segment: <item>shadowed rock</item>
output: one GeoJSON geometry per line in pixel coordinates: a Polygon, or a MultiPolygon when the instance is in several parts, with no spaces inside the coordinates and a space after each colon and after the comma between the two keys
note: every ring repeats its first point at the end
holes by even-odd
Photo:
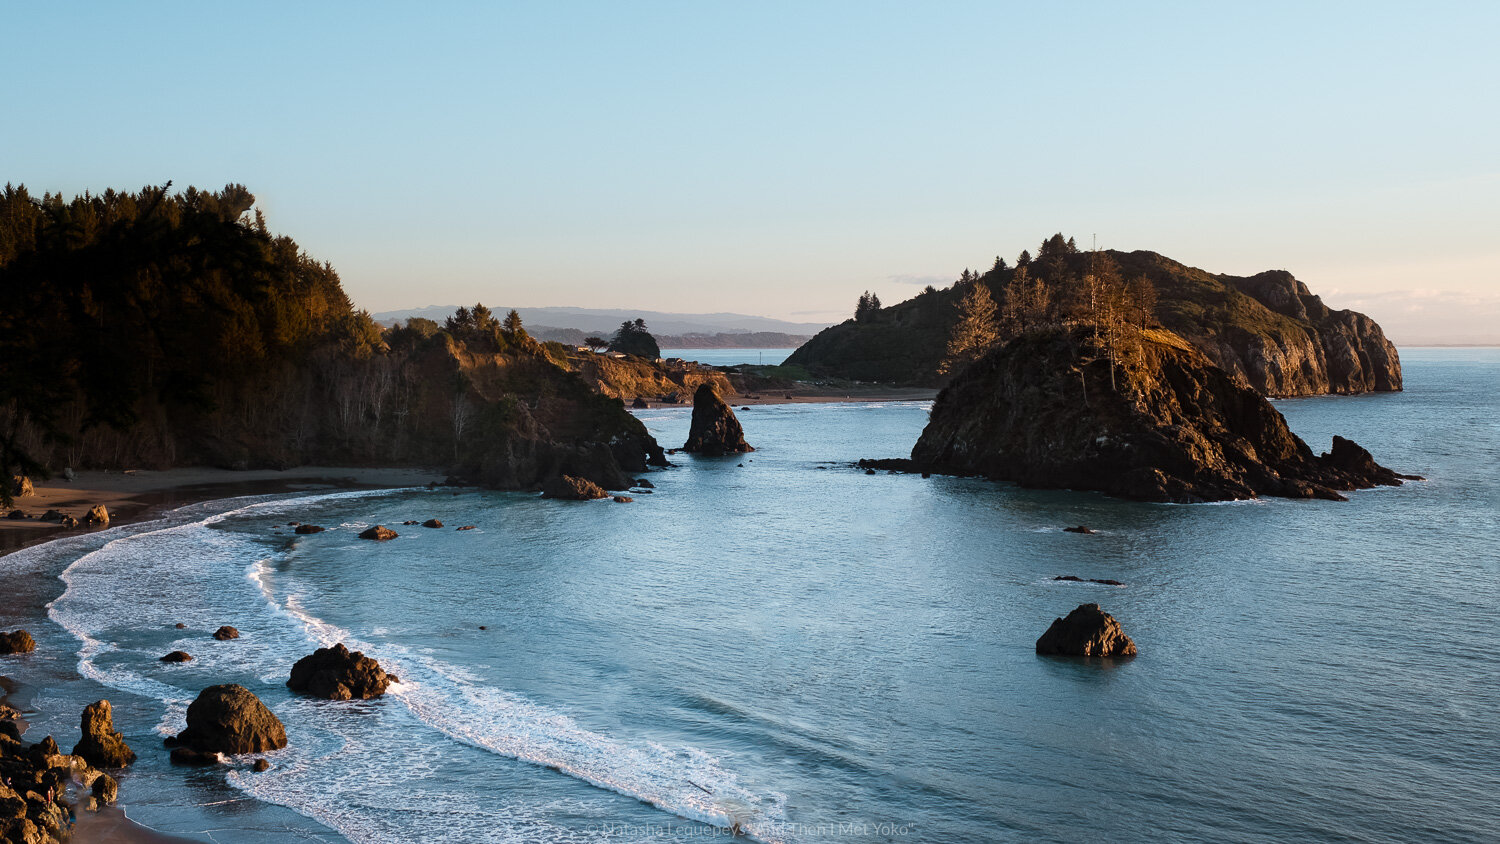
{"type": "Polygon", "coordinates": [[[194,658],[186,652],[178,650],[169,653],[160,658],[160,661],[168,663],[181,663],[190,661],[194,658]]]}
{"type": "Polygon", "coordinates": [[[293,691],[331,700],[368,699],[382,696],[392,680],[381,668],[377,661],[357,651],[352,653],[340,642],[331,648],[321,648],[296,662],[286,685],[293,691]]]}
{"type": "Polygon", "coordinates": [[[238,630],[231,626],[225,625],[217,629],[213,635],[214,639],[222,641],[234,640],[239,638],[240,634],[238,630]]]}
{"type": "Polygon", "coordinates": [[[1085,526],[1079,525],[1080,526],[1067,527],[1063,529],[1066,532],[1084,534],[1093,534],[1095,531],[1085,526]]]}
{"type": "Polygon", "coordinates": [[[427,528],[441,528],[445,525],[439,520],[434,518],[421,523],[421,526],[427,528]]]}
{"type": "Polygon", "coordinates": [[[107,526],[110,522],[110,516],[106,507],[101,504],[91,508],[84,520],[86,524],[98,526],[107,526]]]}
{"type": "Polygon", "coordinates": [[[119,768],[134,763],[136,756],[124,741],[122,734],[114,729],[112,721],[112,708],[109,700],[100,700],[86,707],[83,711],[81,719],[81,739],[74,747],[73,754],[81,757],[91,765],[100,768],[119,768]]]}
{"type": "Polygon", "coordinates": [[[221,753],[230,754],[259,753],[286,747],[287,741],[284,726],[274,714],[250,691],[236,684],[224,684],[205,688],[189,707],[186,715],[187,727],[175,737],[178,745],[202,753],[221,753]]]}
{"type": "Polygon", "coordinates": [[[1075,609],[1065,618],[1057,618],[1036,643],[1036,653],[1043,655],[1120,657],[1137,655],[1136,646],[1113,617],[1103,611],[1098,604],[1084,604],[1075,609]]]}
{"type": "Polygon", "coordinates": [[[322,532],[326,529],[318,525],[308,524],[299,524],[294,531],[297,534],[308,535],[322,532]]]}
{"type": "Polygon", "coordinates": [[[32,636],[25,630],[19,630],[9,633],[0,633],[0,655],[29,653],[35,650],[36,644],[32,636]]]}
{"type": "Polygon", "coordinates": [[[368,540],[385,541],[396,538],[399,534],[396,532],[381,525],[375,525],[358,534],[359,538],[368,540]]]}
{"type": "Polygon", "coordinates": [[[542,498],[569,500],[592,500],[607,497],[608,493],[600,486],[588,480],[564,474],[554,476],[543,483],[542,498]]]}
{"type": "Polygon", "coordinates": [[[742,428],[731,407],[722,400],[712,385],[705,383],[695,393],[689,436],[681,450],[708,456],[716,456],[755,451],[744,439],[742,428]]]}

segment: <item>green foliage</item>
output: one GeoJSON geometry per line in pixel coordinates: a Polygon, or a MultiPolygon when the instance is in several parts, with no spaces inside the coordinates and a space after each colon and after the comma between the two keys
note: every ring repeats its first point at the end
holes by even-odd
{"type": "Polygon", "coordinates": [[[656,340],[649,332],[643,319],[623,322],[611,339],[608,347],[610,351],[653,359],[659,358],[661,354],[656,340]]]}
{"type": "Polygon", "coordinates": [[[859,298],[854,315],[855,322],[868,322],[882,307],[878,296],[866,290],[859,298]]]}

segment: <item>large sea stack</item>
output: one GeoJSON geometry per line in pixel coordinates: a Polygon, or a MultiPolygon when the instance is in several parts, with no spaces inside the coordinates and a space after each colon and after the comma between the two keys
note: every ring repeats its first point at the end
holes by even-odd
{"type": "Polygon", "coordinates": [[[283,723],[251,692],[238,684],[223,684],[209,687],[203,690],[189,707],[186,714],[187,727],[175,737],[175,743],[203,754],[221,753],[230,754],[258,753],[278,749],[288,745],[283,723]]]}
{"type": "MultiPolygon", "coordinates": [[[[1402,389],[1402,372],[1397,351],[1374,320],[1358,312],[1331,309],[1290,273],[1276,269],[1246,277],[1210,273],[1149,251],[1090,253],[1067,244],[1060,235],[1048,240],[1025,268],[1029,279],[1046,282],[1054,298],[1078,297],[1093,266],[1107,260],[1116,266],[1122,278],[1149,281],[1157,297],[1155,318],[1219,366],[1266,396],[1290,396],[1395,391],[1402,389]]],[[[946,380],[942,366],[966,286],[957,284],[943,290],[931,288],[904,302],[873,310],[825,330],[798,349],[784,363],[803,367],[815,375],[936,387],[946,380]]],[[[1019,285],[1018,269],[997,261],[996,267],[973,277],[1003,310],[1019,285]]]]}
{"type": "Polygon", "coordinates": [[[696,390],[689,435],[683,447],[683,451],[710,456],[719,456],[755,451],[744,439],[743,430],[731,407],[725,403],[711,384],[704,384],[696,390]]]}
{"type": "Polygon", "coordinates": [[[928,423],[912,453],[914,468],[930,472],[983,476],[1033,487],[1096,490],[1123,497],[1153,501],[1194,502],[1273,496],[1343,500],[1338,491],[1400,484],[1404,477],[1376,464],[1365,450],[1344,438],[1335,438],[1332,453],[1318,456],[1290,430],[1281,414],[1245,382],[1214,365],[1208,358],[1173,333],[1156,329],[1141,334],[1138,347],[1112,365],[1107,351],[1086,328],[1033,331],[1003,345],[960,373],[937,397],[928,423]]]}

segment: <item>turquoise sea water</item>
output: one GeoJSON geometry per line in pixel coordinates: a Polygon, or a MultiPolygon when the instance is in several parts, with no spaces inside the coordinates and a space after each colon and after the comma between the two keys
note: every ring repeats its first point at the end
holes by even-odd
{"type": "MultiPolygon", "coordinates": [[[[555,502],[520,493],[354,492],[197,505],[161,523],[55,543],[0,558],[0,574],[49,607],[38,661],[3,670],[46,688],[41,726],[71,745],[82,704],[106,694],[143,759],[121,784],[131,816],[154,826],[218,841],[310,836],[357,841],[631,841],[728,836],[730,827],[765,841],[1495,840],[1500,823],[1499,629],[1500,350],[1405,350],[1406,393],[1277,402],[1295,430],[1321,451],[1336,432],[1361,442],[1380,462],[1429,481],[1351,494],[1350,502],[1268,501],[1173,507],[950,478],[863,474],[851,460],[906,454],[926,420],[925,403],[758,406],[739,414],[755,453],[723,460],[682,457],[631,504],[555,502]],[[250,686],[286,721],[291,742],[268,773],[171,770],[157,745],[199,687],[229,680],[250,686]],[[403,680],[383,701],[336,703],[295,699],[281,686],[295,658],[337,640],[367,650],[403,680]],[[1032,645],[1051,620],[1083,602],[1100,602],[1139,644],[1140,657],[1118,662],[1038,658],[1032,645]],[[401,538],[378,545],[353,536],[372,522],[397,526],[401,538]],[[1052,581],[1058,574],[1123,580],[1124,588],[1052,581]],[[155,657],[180,647],[198,657],[188,665],[162,666],[155,657]],[[295,538],[283,523],[294,518],[334,529],[295,538]],[[241,640],[219,644],[207,635],[226,622],[242,630],[241,640]],[[446,530],[398,525],[435,516],[446,530]],[[1060,531],[1078,523],[1100,531],[1087,537],[1060,531]]],[[[689,410],[663,407],[640,415],[665,446],[685,439],[689,410]]]]}
{"type": "Polygon", "coordinates": [[[712,349],[662,349],[662,358],[672,358],[676,357],[710,366],[731,366],[739,364],[780,365],[795,349],[793,348],[716,348],[712,349]]]}

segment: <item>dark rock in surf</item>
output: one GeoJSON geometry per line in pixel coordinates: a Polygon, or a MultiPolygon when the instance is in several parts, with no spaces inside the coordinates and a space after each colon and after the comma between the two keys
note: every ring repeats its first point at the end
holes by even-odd
{"type": "Polygon", "coordinates": [[[183,651],[178,650],[169,653],[161,657],[159,661],[167,663],[182,663],[192,661],[193,657],[189,654],[183,651]]]}
{"type": "Polygon", "coordinates": [[[316,697],[333,700],[368,699],[379,697],[385,692],[391,681],[375,660],[357,651],[351,652],[340,642],[331,648],[321,648],[301,659],[293,666],[287,687],[294,691],[316,697]]]}
{"type": "Polygon", "coordinates": [[[1036,643],[1036,653],[1043,655],[1117,657],[1135,656],[1137,652],[1135,644],[1124,632],[1120,624],[1097,604],[1084,604],[1075,609],[1065,618],[1057,618],[1036,643]]]}
{"type": "Polygon", "coordinates": [[[295,528],[294,533],[302,535],[314,534],[322,532],[326,529],[318,525],[308,524],[300,524],[295,528]]]}
{"type": "Polygon", "coordinates": [[[379,541],[387,541],[398,537],[398,533],[381,525],[375,525],[358,534],[359,538],[363,539],[379,541]]]}
{"type": "Polygon", "coordinates": [[[226,641],[238,639],[240,635],[239,631],[232,626],[224,625],[217,629],[213,635],[213,638],[220,641],[226,641]]]}
{"type": "Polygon", "coordinates": [[[615,503],[633,503],[634,499],[629,496],[617,495],[612,497],[615,503]]]}
{"type": "Polygon", "coordinates": [[[722,400],[712,384],[706,383],[698,388],[694,395],[694,405],[688,438],[681,450],[706,456],[719,456],[755,451],[744,439],[743,430],[731,407],[722,400]]]}
{"type": "Polygon", "coordinates": [[[204,753],[244,754],[265,752],[285,747],[287,742],[284,726],[274,714],[250,691],[236,684],[210,686],[203,690],[189,707],[186,716],[187,728],[175,737],[180,746],[204,753]]]}
{"type": "Polygon", "coordinates": [[[1080,526],[1066,527],[1062,530],[1066,532],[1082,534],[1093,534],[1095,531],[1085,526],[1079,525],[1080,526]]]}
{"type": "Polygon", "coordinates": [[[545,481],[542,488],[542,497],[549,499],[572,500],[593,500],[607,497],[608,493],[600,486],[585,479],[563,474],[554,476],[545,481]]]}
{"type": "Polygon", "coordinates": [[[219,764],[220,759],[217,752],[200,751],[187,746],[179,746],[172,749],[170,756],[171,764],[191,766],[207,766],[219,764]]]}
{"type": "Polygon", "coordinates": [[[81,757],[91,765],[100,768],[122,768],[134,762],[137,756],[125,742],[121,733],[115,730],[112,721],[112,708],[109,700],[100,700],[86,707],[81,715],[81,739],[74,747],[73,754],[81,757]]]}
{"type": "Polygon", "coordinates": [[[439,520],[434,518],[421,523],[421,526],[427,528],[441,528],[445,525],[439,520]]]}
{"type": "Polygon", "coordinates": [[[474,530],[478,527],[474,525],[467,525],[456,528],[457,531],[467,531],[474,530]]]}
{"type": "Polygon", "coordinates": [[[252,770],[256,772],[264,772],[269,770],[271,766],[268,760],[264,758],[259,758],[252,764],[252,770]]]}
{"type": "Polygon", "coordinates": [[[648,480],[643,478],[638,478],[634,480],[634,486],[638,488],[647,489],[655,489],[654,484],[648,480]]]}
{"type": "Polygon", "coordinates": [[[25,629],[7,633],[0,632],[0,655],[19,654],[34,652],[36,645],[35,640],[25,629]]]}

